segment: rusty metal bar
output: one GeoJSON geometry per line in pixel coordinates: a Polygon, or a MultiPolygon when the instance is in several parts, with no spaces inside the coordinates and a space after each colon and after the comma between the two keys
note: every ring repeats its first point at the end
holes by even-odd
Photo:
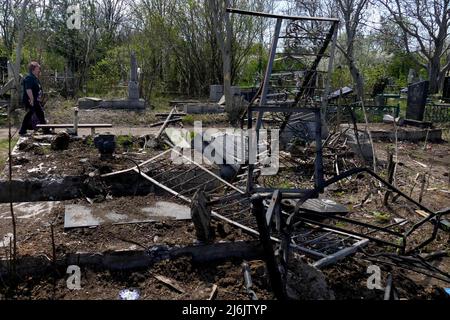
{"type": "Polygon", "coordinates": [[[230,13],[239,13],[237,14],[256,16],[262,17],[279,19],[298,20],[314,21],[335,22],[339,22],[339,19],[335,18],[318,17],[296,16],[282,15],[274,14],[244,10],[232,8],[227,8],[226,11],[230,13]]]}

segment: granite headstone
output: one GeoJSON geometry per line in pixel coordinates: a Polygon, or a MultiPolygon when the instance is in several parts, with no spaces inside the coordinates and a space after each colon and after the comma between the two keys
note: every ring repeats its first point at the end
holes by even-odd
{"type": "Polygon", "coordinates": [[[442,98],[445,103],[450,103],[450,77],[445,77],[444,82],[444,84],[442,98]]]}
{"type": "Polygon", "coordinates": [[[423,121],[429,85],[429,81],[418,82],[410,85],[408,87],[407,107],[406,114],[406,119],[409,119],[419,121],[423,121]]]}

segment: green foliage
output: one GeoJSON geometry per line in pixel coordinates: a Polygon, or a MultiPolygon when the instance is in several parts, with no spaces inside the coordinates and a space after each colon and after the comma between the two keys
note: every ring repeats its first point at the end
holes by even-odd
{"type": "Polygon", "coordinates": [[[378,211],[373,211],[372,213],[375,219],[378,223],[386,223],[390,221],[391,217],[389,213],[382,212],[378,211]]]}
{"type": "Polygon", "coordinates": [[[135,142],[133,137],[130,133],[130,135],[120,135],[116,137],[116,144],[126,150],[129,150],[133,148],[135,142]]]}
{"type": "MultiPolygon", "coordinates": [[[[0,169],[3,169],[3,167],[5,164],[8,157],[9,141],[8,139],[0,139],[0,169]]],[[[17,138],[13,138],[11,141],[11,148],[15,148],[14,147],[18,140],[17,138]]]]}
{"type": "Polygon", "coordinates": [[[94,140],[93,142],[94,137],[90,135],[89,136],[88,135],[84,141],[84,143],[88,146],[93,147],[94,145],[94,140]]]}
{"type": "Polygon", "coordinates": [[[259,44],[254,44],[249,52],[249,56],[246,64],[243,65],[242,71],[239,78],[239,85],[243,87],[251,87],[258,86],[261,80],[261,73],[263,76],[267,63],[268,51],[259,44]]]}
{"type": "Polygon", "coordinates": [[[336,227],[341,228],[345,228],[347,225],[347,223],[342,221],[336,221],[335,224],[336,227]]]}
{"type": "Polygon", "coordinates": [[[187,115],[183,117],[182,120],[183,123],[189,125],[193,125],[194,123],[194,119],[193,115],[187,115]]]}
{"type": "Polygon", "coordinates": [[[119,145],[123,146],[128,145],[133,143],[133,136],[131,135],[120,135],[116,137],[116,143],[119,145]]]}
{"type": "Polygon", "coordinates": [[[116,48],[107,52],[105,57],[90,68],[90,74],[87,83],[87,87],[88,95],[94,95],[110,93],[110,95],[115,96],[114,92],[111,95],[111,88],[118,86],[121,77],[123,81],[127,81],[126,71],[123,67],[126,63],[124,58],[128,54],[121,54],[121,48],[116,48]]]}

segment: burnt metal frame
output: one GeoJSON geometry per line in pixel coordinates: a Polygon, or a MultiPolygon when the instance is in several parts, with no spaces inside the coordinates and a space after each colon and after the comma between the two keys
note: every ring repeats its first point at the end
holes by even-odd
{"type": "MultiPolygon", "coordinates": [[[[317,123],[315,134],[316,149],[315,168],[314,178],[315,182],[315,190],[322,192],[324,187],[323,168],[322,142],[321,138],[322,134],[321,121],[321,110],[318,108],[290,107],[284,107],[254,106],[249,106],[247,113],[247,124],[248,132],[251,131],[253,123],[253,112],[255,111],[262,115],[265,112],[280,113],[284,113],[313,112],[315,116],[313,122],[317,123]]],[[[257,189],[253,188],[253,172],[255,165],[249,162],[248,168],[247,187],[247,193],[274,191],[276,189],[257,189]]],[[[248,140],[249,147],[253,143],[251,134],[249,134],[249,142],[248,140]]],[[[301,193],[308,193],[311,189],[306,189],[304,190],[297,190],[301,193]]],[[[258,144],[258,136],[257,138],[256,144],[258,144]]]]}
{"type": "MultiPolygon", "coordinates": [[[[298,196],[300,200],[294,213],[286,220],[282,219],[279,202],[282,194],[279,190],[273,191],[272,201],[266,212],[259,192],[273,190],[267,188],[263,190],[253,188],[253,171],[255,166],[249,160],[247,183],[247,194],[257,193],[252,195],[252,210],[257,221],[261,242],[264,248],[270,278],[277,298],[286,299],[286,285],[288,250],[290,242],[290,235],[295,224],[294,217],[303,222],[342,232],[352,233],[367,239],[394,246],[400,249],[402,254],[405,254],[406,244],[406,238],[426,222],[433,220],[435,225],[431,237],[406,253],[414,252],[436,239],[440,218],[445,213],[435,213],[415,201],[367,168],[358,168],[350,170],[326,181],[323,177],[323,166],[321,132],[322,114],[325,118],[325,113],[329,88],[329,79],[326,85],[324,99],[322,103],[322,110],[315,108],[294,108],[300,101],[307,90],[309,83],[314,77],[317,68],[330,42],[333,42],[328,68],[331,73],[333,63],[339,20],[335,19],[308,17],[293,17],[254,12],[234,9],[226,9],[230,13],[237,13],[263,17],[276,18],[275,30],[264,80],[257,93],[247,109],[247,129],[252,129],[254,111],[258,112],[256,127],[256,146],[259,142],[259,136],[258,132],[261,127],[264,112],[285,112],[289,114],[281,126],[281,131],[283,131],[292,113],[304,111],[315,112],[316,133],[315,185],[314,189],[298,190],[298,196]],[[399,233],[386,228],[375,226],[350,219],[339,217],[341,220],[374,229],[368,233],[360,234],[298,216],[299,205],[309,198],[317,197],[323,191],[326,186],[339,181],[353,174],[367,172],[384,184],[392,191],[412,202],[422,209],[429,213],[428,217],[423,219],[404,234],[399,233]],[[289,107],[278,106],[274,107],[267,106],[267,96],[270,78],[283,19],[298,20],[312,20],[332,22],[332,25],[316,58],[311,69],[305,77],[293,103],[288,103],[289,107]],[[271,223],[275,219],[277,231],[281,232],[281,245],[279,250],[274,251],[270,234],[271,223]],[[375,238],[368,235],[378,231],[382,231],[402,238],[402,244],[394,243],[375,238]],[[253,102],[260,95],[259,107],[254,106],[253,102]]],[[[249,146],[252,142],[252,135],[249,133],[249,146]]]]}
{"type": "MultiPolygon", "coordinates": [[[[385,180],[368,168],[356,168],[349,170],[324,182],[324,188],[330,185],[346,178],[352,175],[360,173],[367,173],[382,183],[391,191],[398,194],[414,204],[421,209],[429,213],[429,216],[423,219],[414,225],[405,233],[401,234],[394,232],[386,227],[382,228],[350,219],[340,217],[328,216],[328,218],[341,220],[371,228],[402,237],[402,245],[400,245],[372,237],[367,234],[360,234],[356,232],[350,231],[330,225],[318,222],[298,216],[297,217],[299,220],[338,231],[342,231],[360,236],[381,243],[387,244],[400,249],[402,254],[411,254],[422,248],[431,242],[436,238],[439,227],[441,217],[450,213],[450,210],[447,210],[435,212],[416,201],[385,180]],[[406,243],[407,237],[427,222],[430,222],[434,224],[432,235],[424,241],[408,251],[406,251],[406,243]]],[[[318,194],[320,190],[313,190],[310,194],[306,194],[303,198],[305,200],[318,194]]],[[[288,221],[288,225],[292,225],[294,215],[292,215],[288,221]]]]}
{"type": "MultiPolygon", "coordinates": [[[[260,95],[259,107],[266,105],[269,86],[270,75],[272,74],[273,65],[275,58],[278,41],[280,37],[281,27],[283,20],[300,21],[298,20],[309,21],[315,21],[332,23],[328,33],[324,39],[324,42],[320,48],[318,53],[313,55],[316,57],[311,68],[309,68],[301,85],[295,99],[294,105],[297,104],[309,86],[311,80],[317,72],[316,70],[330,43],[332,43],[331,51],[329,57],[330,58],[327,72],[330,76],[332,69],[337,38],[338,27],[340,20],[337,18],[315,17],[281,15],[259,12],[231,8],[227,8],[227,13],[233,13],[270,18],[276,19],[276,23],[270,51],[268,63],[266,69],[264,78],[262,83],[252,102],[260,95]]],[[[256,126],[257,138],[258,136],[258,131],[261,127],[264,110],[261,110],[258,114],[256,126]]],[[[329,83],[330,79],[328,79],[326,84],[322,109],[324,110],[327,102],[326,98],[329,92],[329,83]]],[[[282,124],[281,130],[283,130],[287,123],[288,119],[282,124]]],[[[249,106],[253,106],[251,102],[249,106]]]]}

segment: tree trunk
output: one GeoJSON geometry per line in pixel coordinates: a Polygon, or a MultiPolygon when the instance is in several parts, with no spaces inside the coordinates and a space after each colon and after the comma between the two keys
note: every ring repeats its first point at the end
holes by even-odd
{"type": "Polygon", "coordinates": [[[364,84],[362,76],[354,62],[353,58],[350,58],[348,62],[349,68],[353,81],[355,85],[355,89],[358,99],[358,100],[363,101],[364,97],[364,84]]]}
{"type": "Polygon", "coordinates": [[[434,94],[438,93],[439,89],[440,75],[440,62],[439,55],[435,56],[430,60],[428,69],[429,77],[429,92],[430,94],[434,94]]]}
{"type": "Polygon", "coordinates": [[[26,9],[28,4],[28,0],[24,0],[22,4],[18,30],[19,30],[19,34],[18,39],[16,50],[16,59],[14,67],[14,74],[16,91],[12,97],[11,106],[13,110],[18,107],[20,96],[19,98],[20,92],[20,69],[22,54],[23,43],[24,37],[24,31],[25,33],[24,27],[26,16],[26,9]]]}
{"type": "MultiPolygon", "coordinates": [[[[227,12],[224,12],[224,22],[225,26],[226,34],[223,45],[224,45],[224,50],[222,51],[224,82],[224,91],[226,102],[226,111],[229,115],[232,113],[234,108],[233,103],[233,98],[231,94],[232,77],[231,62],[232,57],[231,56],[231,50],[232,34],[231,23],[227,12]]],[[[229,1],[226,1],[227,6],[229,1]]]]}

